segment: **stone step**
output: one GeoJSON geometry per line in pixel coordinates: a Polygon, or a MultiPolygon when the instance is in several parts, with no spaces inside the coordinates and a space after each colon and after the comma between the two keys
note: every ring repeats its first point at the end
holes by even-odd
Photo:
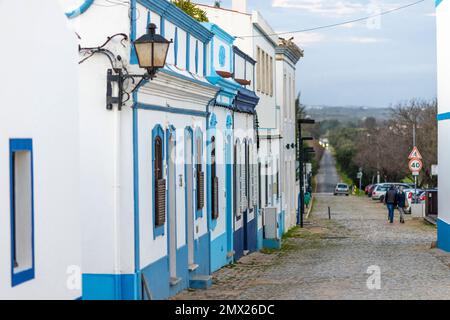
{"type": "Polygon", "coordinates": [[[192,276],[189,282],[189,287],[192,289],[201,289],[205,290],[211,287],[212,285],[212,276],[208,275],[195,275],[197,276],[192,276]]]}

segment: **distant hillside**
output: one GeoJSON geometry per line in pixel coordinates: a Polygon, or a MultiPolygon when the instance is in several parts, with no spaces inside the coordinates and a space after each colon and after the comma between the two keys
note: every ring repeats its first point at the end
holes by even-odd
{"type": "Polygon", "coordinates": [[[379,120],[387,120],[390,116],[390,108],[373,108],[354,106],[306,106],[306,112],[309,116],[317,121],[332,120],[337,120],[341,122],[357,122],[364,119],[368,117],[373,117],[379,120]]]}

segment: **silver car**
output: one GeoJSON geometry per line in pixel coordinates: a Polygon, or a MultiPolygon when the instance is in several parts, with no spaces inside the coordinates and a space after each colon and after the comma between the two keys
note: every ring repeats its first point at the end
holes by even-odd
{"type": "Polygon", "coordinates": [[[346,184],[342,183],[338,183],[335,188],[334,194],[335,196],[340,195],[350,196],[349,195],[349,186],[346,184]]]}

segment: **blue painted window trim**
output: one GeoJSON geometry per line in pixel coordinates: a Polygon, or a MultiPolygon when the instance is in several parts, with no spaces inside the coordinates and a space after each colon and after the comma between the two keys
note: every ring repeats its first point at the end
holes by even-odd
{"type": "Polygon", "coordinates": [[[33,145],[32,139],[10,139],[10,206],[11,228],[11,273],[12,287],[13,287],[35,278],[35,245],[34,238],[35,234],[34,221],[34,186],[33,145]],[[30,152],[31,172],[31,219],[32,235],[31,237],[32,241],[31,245],[32,263],[31,268],[17,273],[14,272],[14,265],[15,255],[14,251],[15,243],[15,226],[14,222],[15,210],[15,181],[14,183],[15,168],[13,156],[15,152],[22,152],[26,151],[30,152]]]}
{"type": "Polygon", "coordinates": [[[177,65],[178,63],[178,29],[176,26],[175,30],[174,41],[174,64],[177,65]]]}
{"type": "MultiPolygon", "coordinates": [[[[166,213],[166,223],[161,226],[156,226],[155,221],[156,214],[155,195],[156,190],[155,189],[155,181],[156,177],[154,176],[155,164],[155,142],[157,137],[160,137],[163,144],[162,147],[162,159],[166,158],[165,157],[165,149],[164,145],[165,141],[164,137],[165,137],[164,131],[161,125],[158,124],[153,128],[152,133],[152,175],[151,173],[152,179],[152,189],[153,191],[151,197],[152,198],[153,230],[154,239],[165,234],[165,228],[167,221],[167,210],[166,213]]],[[[164,162],[163,167],[164,169],[164,162]]],[[[164,177],[164,172],[163,175],[164,177]]]]}
{"type": "MultiPolygon", "coordinates": [[[[196,127],[194,145],[195,154],[194,156],[195,164],[197,164],[197,159],[200,152],[200,156],[202,164],[202,169],[204,168],[203,159],[203,133],[201,129],[196,127]],[[197,143],[200,138],[201,151],[197,149],[198,143],[197,143]]],[[[202,218],[203,214],[204,208],[199,210],[197,208],[197,196],[196,196],[195,197],[195,203],[196,219],[202,218]]],[[[197,187],[195,190],[196,194],[197,195],[198,189],[197,191],[197,187]]],[[[196,182],[198,178],[196,175],[196,182]]]]}
{"type": "Polygon", "coordinates": [[[195,73],[198,74],[199,72],[199,44],[198,40],[196,40],[195,53],[195,73]]]}
{"type": "Polygon", "coordinates": [[[190,34],[188,33],[186,33],[186,70],[189,71],[190,71],[190,34]]]}

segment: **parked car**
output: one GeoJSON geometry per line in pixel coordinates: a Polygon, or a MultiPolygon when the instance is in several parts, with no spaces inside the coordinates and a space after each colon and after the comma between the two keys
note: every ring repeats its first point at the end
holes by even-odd
{"type": "Polygon", "coordinates": [[[365,189],[365,194],[368,195],[369,193],[369,191],[373,185],[371,184],[370,184],[366,186],[365,189]]]}
{"type": "Polygon", "coordinates": [[[373,190],[376,188],[377,184],[372,184],[374,185],[371,185],[368,191],[368,194],[367,194],[370,199],[372,196],[373,190]]]}
{"type": "Polygon", "coordinates": [[[371,196],[372,199],[375,200],[383,201],[386,193],[389,189],[391,185],[387,184],[378,184],[373,190],[371,196]]]}
{"type": "Polygon", "coordinates": [[[346,184],[342,183],[338,183],[335,188],[334,195],[336,196],[341,194],[342,195],[349,196],[349,186],[346,184]]]}
{"type": "Polygon", "coordinates": [[[407,203],[407,209],[410,213],[411,209],[411,205],[413,202],[413,198],[417,198],[416,197],[424,192],[424,190],[420,189],[415,190],[414,188],[409,188],[411,189],[405,189],[404,191],[406,195],[407,203]],[[416,192],[416,196],[414,196],[414,192],[416,192]]]}

